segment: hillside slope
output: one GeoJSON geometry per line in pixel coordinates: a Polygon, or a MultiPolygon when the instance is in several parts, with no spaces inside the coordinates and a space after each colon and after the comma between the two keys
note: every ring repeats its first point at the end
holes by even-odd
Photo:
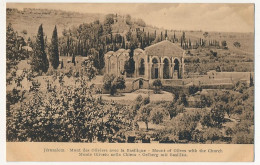
{"type": "Polygon", "coordinates": [[[50,38],[55,25],[57,26],[58,31],[58,35],[62,35],[62,30],[65,29],[71,28],[74,26],[78,26],[79,24],[92,22],[95,20],[99,19],[99,20],[104,18],[104,15],[100,14],[82,13],[69,12],[57,10],[37,9],[25,9],[21,11],[14,9],[7,9],[6,18],[7,25],[12,22],[12,27],[19,33],[17,34],[24,36],[25,38],[29,37],[36,36],[38,29],[39,25],[43,23],[43,29],[46,36],[47,34],[48,38],[50,38]],[[28,31],[26,35],[23,34],[22,30],[24,30],[28,31]]]}
{"type": "MultiPolygon", "coordinates": [[[[103,21],[106,16],[102,14],[88,13],[84,13],[70,12],[58,10],[40,9],[25,9],[21,11],[20,10],[7,8],[6,17],[7,24],[11,23],[15,31],[26,39],[30,37],[36,36],[38,29],[39,25],[43,23],[43,30],[49,41],[52,35],[53,28],[56,24],[58,31],[58,35],[61,37],[63,29],[67,29],[78,26],[83,23],[89,23],[98,20],[103,21]],[[27,31],[27,34],[23,33],[27,31]]],[[[200,38],[204,39],[209,40],[227,41],[228,47],[233,53],[242,54],[254,55],[254,33],[242,33],[220,32],[208,32],[208,36],[206,39],[203,35],[204,31],[186,31],[185,34],[187,39],[191,39],[191,42],[197,42],[200,38]],[[238,42],[242,45],[238,48],[233,45],[234,42],[238,42]]],[[[158,37],[163,33],[164,34],[166,29],[160,29],[149,25],[143,26],[139,26],[135,24],[128,25],[125,20],[125,16],[118,15],[116,20],[112,26],[113,33],[126,34],[130,29],[134,29],[138,28],[153,35],[155,31],[158,37]]],[[[175,32],[176,38],[180,39],[183,32],[181,31],[168,30],[168,39],[171,40],[175,32]]]]}

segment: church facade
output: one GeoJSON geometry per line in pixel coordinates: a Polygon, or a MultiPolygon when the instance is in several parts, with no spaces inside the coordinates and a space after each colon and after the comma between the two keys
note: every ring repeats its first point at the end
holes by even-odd
{"type": "MultiPolygon", "coordinates": [[[[138,48],[134,50],[133,58],[135,62],[135,68],[133,76],[135,78],[142,78],[147,80],[158,79],[181,79],[184,73],[184,61],[185,51],[176,44],[166,40],[160,42],[145,48],[144,50],[138,48]]],[[[129,60],[129,54],[130,50],[120,49],[115,52],[111,51],[106,53],[104,57],[105,59],[105,74],[113,74],[117,76],[124,75],[125,77],[124,67],[125,63],[129,60]]]]}

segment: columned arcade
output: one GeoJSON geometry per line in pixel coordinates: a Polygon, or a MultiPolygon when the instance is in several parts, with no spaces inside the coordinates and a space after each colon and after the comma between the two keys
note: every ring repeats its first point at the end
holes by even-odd
{"type": "MultiPolygon", "coordinates": [[[[150,80],[151,79],[178,79],[182,78],[184,71],[184,57],[185,53],[183,49],[182,49],[177,45],[169,41],[165,40],[145,48],[144,50],[138,48],[134,50],[134,54],[133,58],[135,62],[135,69],[133,77],[137,78],[141,78],[150,80]]],[[[106,74],[123,75],[123,67],[125,63],[129,58],[129,50],[121,49],[115,52],[108,52],[105,56],[106,74]]]]}

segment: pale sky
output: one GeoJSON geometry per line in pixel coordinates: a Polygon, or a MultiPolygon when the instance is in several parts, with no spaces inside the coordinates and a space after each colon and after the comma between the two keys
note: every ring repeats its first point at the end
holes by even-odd
{"type": "Polygon", "coordinates": [[[73,11],[85,13],[100,13],[105,14],[110,13],[129,14],[135,18],[142,18],[147,24],[162,28],[178,30],[197,30],[210,31],[233,32],[254,32],[254,4],[189,4],[185,3],[179,4],[163,4],[155,3],[151,4],[139,3],[126,4],[122,3],[118,4],[112,3],[107,4],[99,3],[100,4],[88,3],[83,4],[81,3],[51,3],[31,4],[27,3],[15,4],[10,3],[6,6],[12,8],[17,8],[21,10],[24,8],[35,8],[58,9],[68,11],[73,11]]]}

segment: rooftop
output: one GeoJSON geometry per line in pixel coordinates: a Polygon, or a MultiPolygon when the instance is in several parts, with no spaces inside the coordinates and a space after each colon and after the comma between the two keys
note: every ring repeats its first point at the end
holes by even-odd
{"type": "Polygon", "coordinates": [[[145,52],[150,56],[157,56],[162,57],[166,56],[171,57],[182,57],[183,55],[184,50],[176,44],[169,41],[167,40],[165,40],[160,42],[145,48],[145,52]]]}

